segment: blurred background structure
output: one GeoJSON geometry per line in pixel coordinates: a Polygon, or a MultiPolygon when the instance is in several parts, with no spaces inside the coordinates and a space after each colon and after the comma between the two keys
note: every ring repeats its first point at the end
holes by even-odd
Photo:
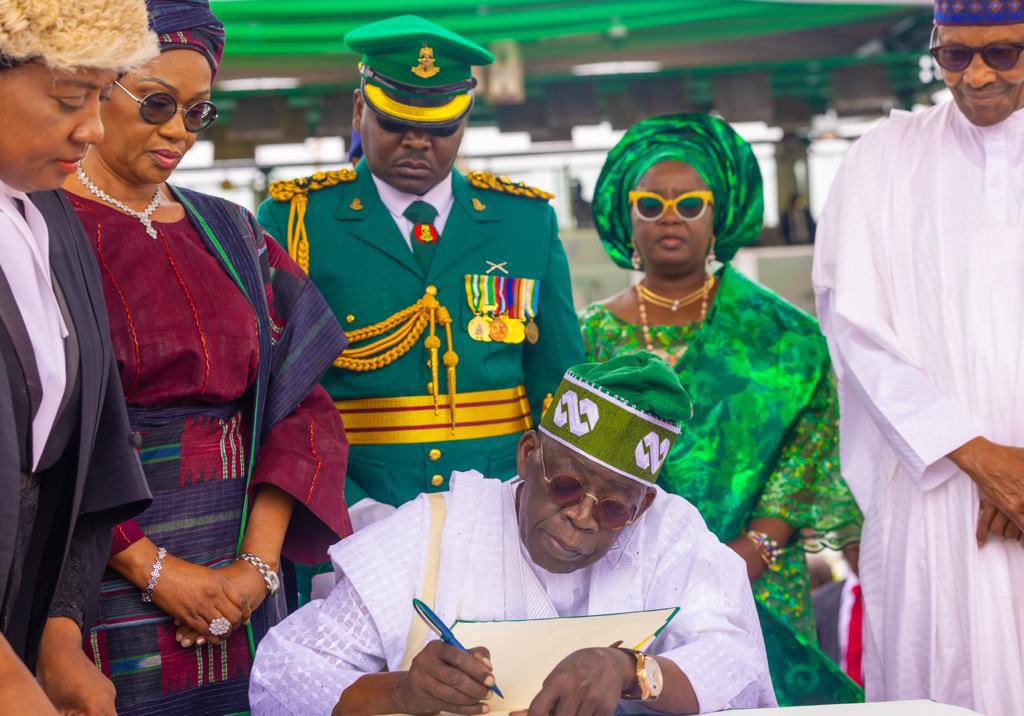
{"type": "Polygon", "coordinates": [[[358,86],[357,57],[345,50],[342,39],[349,28],[411,10],[489,47],[499,60],[479,75],[480,87],[459,163],[463,169],[484,169],[552,191],[571,265],[578,306],[620,290],[631,278],[608,261],[591,226],[590,196],[605,155],[628,126],[647,116],[684,111],[713,111],[734,124],[754,144],[765,179],[766,222],[759,246],[740,253],[733,265],[809,311],[814,307],[809,280],[814,224],[840,162],[849,145],[893,109],[911,110],[949,99],[927,50],[931,26],[931,0],[880,2],[873,0],[417,0],[213,0],[212,7],[228,28],[227,52],[214,93],[222,117],[188,156],[172,181],[226,197],[252,209],[264,197],[268,181],[343,166],[351,137],[352,91],[358,86]]]}

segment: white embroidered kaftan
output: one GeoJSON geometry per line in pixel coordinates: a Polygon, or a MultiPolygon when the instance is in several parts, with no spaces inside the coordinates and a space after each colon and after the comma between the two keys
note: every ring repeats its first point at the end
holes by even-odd
{"type": "MultiPolygon", "coordinates": [[[[689,677],[704,711],[775,704],[760,630],[744,566],[736,554],[715,539],[695,509],[683,499],[660,491],[651,508],[633,525],[624,529],[610,552],[590,569],[589,596],[581,601],[585,615],[680,606],[681,611],[647,651],[673,659],[689,677]]],[[[271,630],[260,645],[251,677],[250,698],[253,714],[329,714],[344,690],[364,674],[397,669],[404,655],[413,614],[411,602],[422,584],[430,526],[428,501],[421,495],[390,517],[354,534],[330,549],[339,581],[328,598],[311,602],[271,630]]],[[[558,617],[549,595],[521,551],[514,501],[517,482],[503,483],[472,473],[454,473],[447,501],[435,610],[444,622],[558,617]]]]}
{"type": "Polygon", "coordinates": [[[841,405],[841,460],[843,473],[865,515],[859,568],[866,608],[865,675],[869,700],[928,698],[975,709],[990,716],[1018,716],[1024,712],[1024,548],[995,537],[980,549],[974,539],[980,499],[976,485],[945,456],[978,434],[1003,445],[1024,445],[1024,110],[993,128],[976,128],[952,102],[914,115],[900,111],[859,141],[846,158],[819,223],[814,273],[819,315],[838,376],[841,405]]]}

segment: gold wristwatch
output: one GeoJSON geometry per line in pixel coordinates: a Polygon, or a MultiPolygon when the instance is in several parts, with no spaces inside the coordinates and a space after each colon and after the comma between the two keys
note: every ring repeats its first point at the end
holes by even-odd
{"type": "Polygon", "coordinates": [[[636,687],[624,693],[621,698],[628,700],[638,700],[642,702],[651,702],[656,700],[661,694],[663,687],[663,677],[660,666],[656,659],[648,656],[641,652],[628,649],[622,649],[636,657],[636,687]]]}

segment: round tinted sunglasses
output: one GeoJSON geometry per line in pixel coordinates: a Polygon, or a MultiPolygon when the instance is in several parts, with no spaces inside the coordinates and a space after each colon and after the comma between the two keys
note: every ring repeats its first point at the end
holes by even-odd
{"type": "Polygon", "coordinates": [[[695,191],[684,193],[672,199],[666,199],[657,193],[644,191],[631,191],[628,196],[630,204],[635,207],[639,219],[650,222],[660,220],[671,207],[679,218],[685,221],[696,221],[703,217],[709,206],[713,205],[713,194],[709,191],[695,191]]]}
{"type": "Polygon", "coordinates": [[[982,47],[972,47],[956,44],[939,45],[931,48],[930,53],[942,69],[951,72],[961,72],[967,69],[973,61],[975,56],[980,54],[986,65],[995,71],[1007,71],[1013,69],[1017,64],[1024,49],[1024,43],[1010,43],[1000,42],[986,45],[982,47]]]}
{"type": "Polygon", "coordinates": [[[595,521],[602,530],[618,531],[633,523],[638,508],[631,508],[619,500],[612,498],[599,499],[586,491],[585,484],[578,476],[566,473],[560,473],[548,476],[542,448],[540,446],[542,467],[548,496],[552,503],[561,508],[576,506],[587,498],[594,500],[593,515],[595,521]]]}
{"type": "Polygon", "coordinates": [[[182,112],[185,130],[192,133],[198,133],[210,127],[216,120],[218,116],[216,105],[210,101],[200,101],[179,110],[179,106],[176,98],[168,92],[160,91],[149,94],[140,99],[128,90],[119,82],[115,82],[116,86],[126,93],[129,97],[138,103],[140,116],[146,123],[154,125],[162,125],[169,121],[178,111],[182,112]]]}

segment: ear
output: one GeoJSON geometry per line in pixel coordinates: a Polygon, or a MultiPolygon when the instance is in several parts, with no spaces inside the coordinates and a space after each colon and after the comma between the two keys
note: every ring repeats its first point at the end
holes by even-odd
{"type": "Polygon", "coordinates": [[[520,439],[517,448],[517,472],[520,478],[527,480],[531,475],[527,467],[534,452],[540,448],[540,436],[536,431],[531,429],[525,432],[520,439]]]}
{"type": "Polygon", "coordinates": [[[365,102],[360,89],[356,89],[353,93],[353,111],[352,126],[353,130],[362,134],[361,127],[363,114],[365,106],[365,102]]]}
{"type": "Polygon", "coordinates": [[[643,499],[641,503],[635,519],[638,519],[652,504],[657,495],[657,491],[653,488],[647,488],[643,499]]]}

